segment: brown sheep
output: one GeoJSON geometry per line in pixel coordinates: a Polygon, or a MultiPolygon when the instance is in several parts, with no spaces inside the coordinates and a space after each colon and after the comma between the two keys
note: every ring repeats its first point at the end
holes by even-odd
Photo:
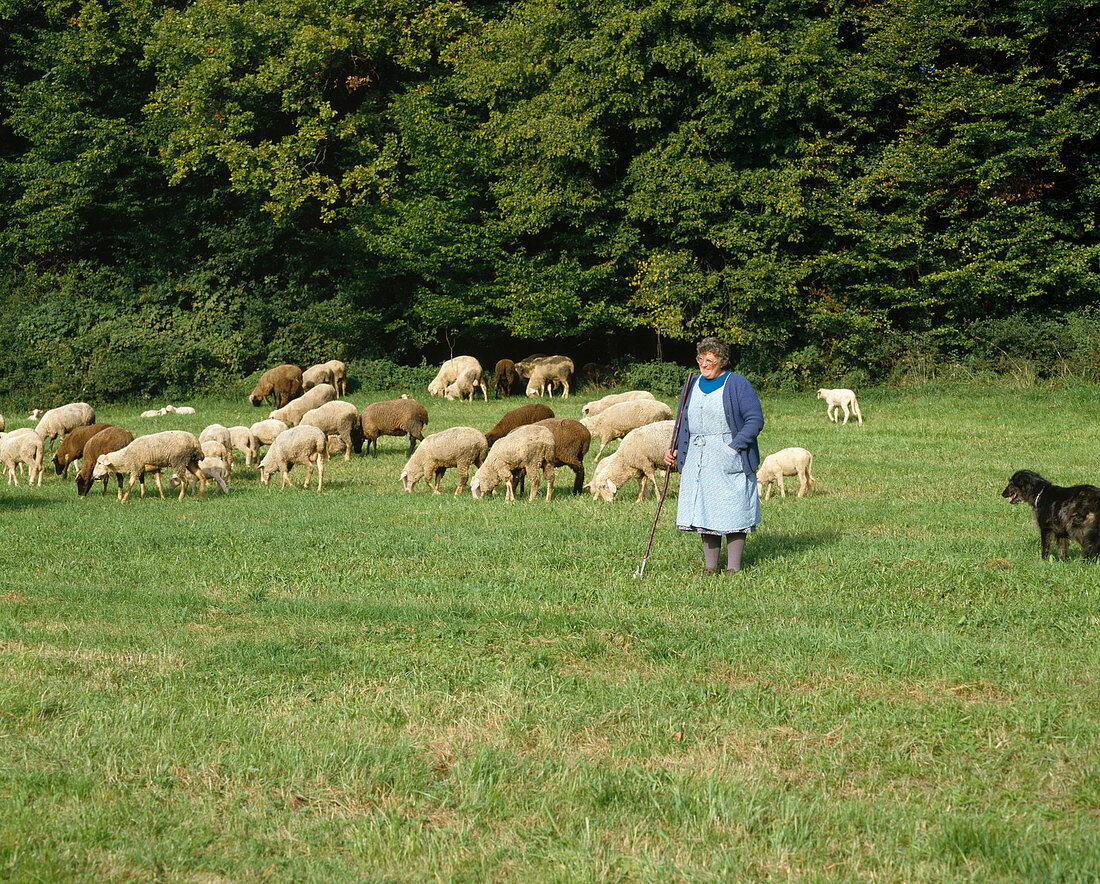
{"type": "Polygon", "coordinates": [[[68,467],[72,461],[82,458],[85,444],[93,436],[101,430],[112,425],[104,423],[97,423],[74,428],[59,446],[52,459],[57,474],[67,478],[68,467]]]}
{"type": "MultiPolygon", "coordinates": [[[[83,450],[84,455],[82,467],[76,478],[78,496],[85,497],[94,483],[92,475],[97,460],[100,455],[122,449],[131,443],[134,437],[130,431],[114,426],[108,426],[86,441],[83,450]]],[[[122,494],[123,477],[119,473],[117,477],[119,494],[122,494]]],[[[107,493],[108,476],[103,478],[103,495],[107,493]]]]}
{"type": "Polygon", "coordinates": [[[591,435],[588,429],[577,420],[552,418],[538,421],[536,425],[547,427],[553,433],[555,441],[554,466],[568,466],[575,472],[573,491],[575,495],[583,491],[585,471],[583,462],[591,443],[591,435]]]}
{"type": "Polygon", "coordinates": [[[259,407],[268,396],[272,396],[276,409],[281,408],[289,402],[303,393],[303,372],[297,365],[284,364],[263,372],[255,388],[249,396],[249,400],[253,406],[259,407]]]}
{"type": "Polygon", "coordinates": [[[408,434],[410,438],[408,453],[411,456],[418,442],[423,440],[423,428],[428,422],[428,414],[424,406],[413,399],[398,399],[379,402],[368,405],[361,414],[361,426],[368,453],[373,445],[374,455],[378,454],[377,438],[382,435],[402,436],[408,434]]]}
{"type": "Polygon", "coordinates": [[[514,362],[510,359],[505,358],[498,361],[495,366],[494,374],[496,387],[502,397],[509,396],[518,376],[514,362]]]}
{"type": "Polygon", "coordinates": [[[535,423],[541,420],[555,417],[553,410],[549,407],[540,403],[533,403],[516,408],[504,414],[493,429],[486,434],[487,441],[490,448],[497,441],[518,427],[535,423]]]}

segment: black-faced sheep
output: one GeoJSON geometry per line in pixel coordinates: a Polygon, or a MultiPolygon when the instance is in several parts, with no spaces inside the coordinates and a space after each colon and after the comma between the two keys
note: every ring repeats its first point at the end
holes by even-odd
{"type": "Polygon", "coordinates": [[[273,410],[268,417],[285,422],[290,427],[296,426],[301,420],[305,413],[326,403],[336,399],[336,389],[330,384],[325,383],[317,385],[280,408],[273,410]]]}
{"type": "Polygon", "coordinates": [[[574,370],[574,364],[570,358],[562,356],[551,356],[540,360],[532,369],[526,389],[526,396],[541,396],[545,391],[549,397],[553,395],[553,388],[557,386],[562,388],[562,398],[568,398],[569,392],[569,379],[574,370]]]}
{"type": "Polygon", "coordinates": [[[303,393],[302,376],[302,370],[298,366],[290,364],[282,364],[266,371],[261,376],[256,386],[250,395],[249,400],[253,406],[260,406],[268,396],[272,397],[276,408],[280,408],[303,393]]]}
{"type": "Polygon", "coordinates": [[[95,411],[89,404],[81,402],[77,402],[51,409],[44,413],[36,426],[35,430],[44,442],[49,442],[51,451],[55,441],[63,437],[77,427],[95,423],[95,411]]]}
{"type": "Polygon", "coordinates": [[[515,429],[491,448],[484,462],[477,471],[471,483],[471,491],[474,498],[479,499],[503,482],[507,489],[506,500],[514,500],[515,476],[522,471],[523,476],[531,480],[530,501],[537,495],[541,470],[547,486],[546,499],[550,500],[554,479],[554,462],[555,440],[552,432],[544,426],[526,425],[515,429]]]}
{"type": "Polygon", "coordinates": [[[355,404],[346,401],[334,400],[309,411],[301,419],[300,426],[314,426],[325,432],[326,436],[336,436],[341,441],[346,461],[350,460],[351,451],[361,452],[364,440],[360,416],[355,404]]]}
{"type": "Polygon", "coordinates": [[[609,442],[623,437],[633,429],[673,417],[671,408],[663,402],[641,399],[618,403],[598,414],[582,418],[581,422],[587,427],[594,437],[600,437],[601,444],[596,456],[596,463],[609,442]]]}
{"type": "Polygon", "coordinates": [[[361,426],[368,453],[373,446],[374,455],[378,454],[377,440],[380,435],[402,436],[408,434],[410,438],[408,452],[409,456],[414,451],[417,443],[423,440],[423,428],[428,422],[428,414],[426,408],[414,399],[403,398],[373,403],[361,412],[361,426]]]}
{"type": "Polygon", "coordinates": [[[535,425],[545,427],[551,431],[555,439],[554,467],[567,466],[573,470],[575,475],[573,493],[580,494],[584,485],[585,468],[583,462],[591,444],[591,435],[587,428],[577,420],[565,418],[551,418],[538,421],[535,425]]]}
{"type": "Polygon", "coordinates": [[[532,403],[512,409],[504,414],[497,424],[485,435],[490,449],[498,440],[503,438],[518,427],[538,422],[538,421],[555,417],[553,410],[547,406],[540,403],[532,403]]]}
{"type": "Polygon", "coordinates": [[[440,494],[439,485],[448,467],[457,469],[459,478],[455,496],[459,495],[466,486],[471,466],[479,466],[484,462],[488,449],[485,436],[476,428],[459,426],[427,436],[410,457],[403,469],[400,478],[405,491],[409,493],[422,478],[434,494],[440,494]]]}
{"type": "Polygon", "coordinates": [[[495,384],[496,388],[502,397],[509,396],[516,382],[519,373],[516,372],[515,363],[510,359],[505,358],[498,361],[495,366],[494,373],[495,384]]]}
{"type": "Polygon", "coordinates": [[[655,400],[653,394],[647,391],[635,390],[621,393],[606,395],[600,399],[588,402],[582,408],[582,417],[592,416],[600,413],[613,405],[638,399],[655,400]]]}
{"type": "Polygon", "coordinates": [[[40,487],[44,469],[44,447],[42,438],[35,431],[21,433],[4,433],[0,439],[0,459],[7,468],[9,484],[19,485],[17,473],[17,464],[25,464],[28,470],[28,484],[33,485],[37,476],[37,483],[40,487]]]}
{"type": "Polygon", "coordinates": [[[812,494],[815,481],[811,473],[813,457],[808,450],[798,447],[790,447],[771,454],[764,458],[757,471],[758,496],[765,500],[770,498],[773,483],[778,485],[781,497],[785,497],[783,477],[797,475],[799,479],[799,490],[797,496],[801,498],[807,493],[812,494]]]}
{"type": "Polygon", "coordinates": [[[464,355],[452,358],[444,362],[433,381],[429,383],[428,389],[429,395],[443,396],[447,388],[454,383],[464,371],[476,371],[480,378],[482,371],[482,367],[479,361],[473,356],[464,355]]]}
{"type": "Polygon", "coordinates": [[[303,392],[308,390],[317,385],[323,383],[330,384],[335,388],[335,378],[331,368],[326,364],[316,364],[308,368],[303,371],[303,392]]]}
{"type": "Polygon", "coordinates": [[[640,483],[637,501],[642,501],[648,482],[656,488],[656,470],[665,470],[664,457],[671,445],[675,420],[663,420],[634,429],[627,433],[618,449],[597,465],[592,479],[588,486],[594,499],[598,496],[608,502],[613,500],[617,491],[629,480],[634,479],[640,483]]]}
{"type": "MultiPolygon", "coordinates": [[[[131,432],[119,427],[107,427],[88,440],[85,444],[81,469],[76,478],[78,497],[85,497],[94,483],[92,476],[94,469],[100,455],[123,449],[135,439],[131,432]]],[[[118,483],[118,495],[121,499],[123,488],[123,477],[121,473],[116,476],[118,483]]],[[[108,475],[102,475],[103,495],[107,493],[108,475]]],[[[142,484],[142,491],[144,491],[144,482],[141,478],[142,484]]]]}
{"type": "Polygon", "coordinates": [[[83,457],[83,450],[86,443],[92,436],[111,425],[104,423],[96,423],[74,428],[60,444],[52,459],[57,474],[66,477],[70,463],[83,457]]]}
{"type": "Polygon", "coordinates": [[[318,471],[318,491],[322,491],[324,466],[326,456],[327,440],[325,433],[317,427],[307,426],[297,426],[286,430],[277,437],[260,463],[259,471],[262,483],[267,486],[272,475],[278,472],[282,475],[282,489],[291,484],[288,473],[295,463],[307,466],[307,473],[303,488],[308,488],[315,463],[318,471]]]}
{"type": "MultiPolygon", "coordinates": [[[[198,438],[186,431],[172,430],[138,437],[123,449],[99,455],[92,473],[92,479],[100,479],[112,474],[127,473],[131,477],[126,489],[119,499],[125,503],[134,484],[147,472],[153,472],[160,497],[164,498],[160,477],[161,468],[169,468],[180,476],[190,473],[199,481],[199,497],[204,497],[206,479],[197,466],[204,456],[198,438]]],[[[179,500],[183,498],[186,489],[185,485],[180,491],[179,500]]]]}

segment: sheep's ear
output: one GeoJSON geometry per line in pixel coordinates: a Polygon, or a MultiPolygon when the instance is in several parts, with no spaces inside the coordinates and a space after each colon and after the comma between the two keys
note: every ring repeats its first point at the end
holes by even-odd
{"type": "Polygon", "coordinates": [[[617,487],[615,483],[611,480],[607,480],[607,487],[613,496],[617,491],[617,487]]]}

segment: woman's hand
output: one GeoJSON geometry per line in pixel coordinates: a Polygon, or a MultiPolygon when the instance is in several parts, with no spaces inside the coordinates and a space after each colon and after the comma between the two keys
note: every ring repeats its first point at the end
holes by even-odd
{"type": "Polygon", "coordinates": [[[664,461],[666,467],[672,467],[676,463],[677,453],[675,449],[668,449],[665,454],[664,461]]]}

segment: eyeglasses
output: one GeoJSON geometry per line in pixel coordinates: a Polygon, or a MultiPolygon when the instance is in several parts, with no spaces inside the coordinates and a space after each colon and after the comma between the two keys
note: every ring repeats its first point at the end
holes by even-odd
{"type": "Polygon", "coordinates": [[[696,361],[701,368],[711,368],[721,365],[718,361],[712,358],[699,356],[696,361]]]}

